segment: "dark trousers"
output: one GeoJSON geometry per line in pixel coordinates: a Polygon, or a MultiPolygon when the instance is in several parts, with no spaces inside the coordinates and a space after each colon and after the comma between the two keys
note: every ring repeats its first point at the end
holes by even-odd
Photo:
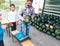
{"type": "Polygon", "coordinates": [[[13,26],[11,26],[11,30],[13,31],[16,30],[16,22],[12,22],[13,26]]]}
{"type": "Polygon", "coordinates": [[[0,42],[0,46],[4,46],[4,43],[2,39],[0,42]]]}

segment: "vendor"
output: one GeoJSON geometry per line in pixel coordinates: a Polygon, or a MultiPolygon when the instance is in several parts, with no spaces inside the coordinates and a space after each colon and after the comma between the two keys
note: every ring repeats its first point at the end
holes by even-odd
{"type": "MultiPolygon", "coordinates": [[[[19,15],[21,15],[25,19],[21,21],[21,25],[20,28],[22,29],[19,31],[24,32],[24,27],[26,27],[26,35],[29,35],[29,32],[30,32],[30,22],[27,22],[28,21],[28,19],[33,19],[34,16],[35,16],[35,12],[33,6],[32,6],[32,1],[31,0],[28,0],[26,1],[25,6],[22,7],[21,10],[19,11],[19,15]],[[28,18],[28,19],[25,18],[28,18]],[[27,16],[29,16],[27,17],[27,16]],[[29,17],[30,17],[30,18],[29,17]]],[[[31,20],[30,20],[31,21],[31,20]]]]}

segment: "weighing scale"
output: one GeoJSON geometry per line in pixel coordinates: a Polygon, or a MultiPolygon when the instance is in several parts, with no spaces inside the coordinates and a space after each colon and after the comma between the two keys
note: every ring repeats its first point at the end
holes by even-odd
{"type": "Polygon", "coordinates": [[[28,38],[29,36],[24,34],[23,32],[18,32],[20,33],[16,33],[15,36],[19,41],[22,41],[28,38]]]}

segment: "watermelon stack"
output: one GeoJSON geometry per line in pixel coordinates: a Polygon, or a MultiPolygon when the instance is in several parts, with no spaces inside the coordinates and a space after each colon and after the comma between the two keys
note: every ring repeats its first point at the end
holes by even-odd
{"type": "Polygon", "coordinates": [[[49,35],[50,35],[58,39],[60,39],[60,32],[59,35],[57,35],[57,32],[59,32],[60,31],[60,17],[52,14],[50,15],[50,14],[43,14],[42,16],[41,14],[35,14],[35,16],[34,19],[32,20],[31,25],[33,26],[40,31],[44,32],[45,33],[49,35]],[[58,31],[59,30],[59,31],[58,31]]]}

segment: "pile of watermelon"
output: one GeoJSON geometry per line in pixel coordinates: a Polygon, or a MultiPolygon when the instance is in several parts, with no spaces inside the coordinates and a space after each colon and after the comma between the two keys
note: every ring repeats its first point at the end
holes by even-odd
{"type": "Polygon", "coordinates": [[[39,14],[35,14],[35,16],[31,23],[32,27],[33,26],[40,31],[41,31],[56,38],[59,39],[60,39],[60,17],[52,14],[51,15],[49,14],[42,14],[44,15],[39,14]]]}

